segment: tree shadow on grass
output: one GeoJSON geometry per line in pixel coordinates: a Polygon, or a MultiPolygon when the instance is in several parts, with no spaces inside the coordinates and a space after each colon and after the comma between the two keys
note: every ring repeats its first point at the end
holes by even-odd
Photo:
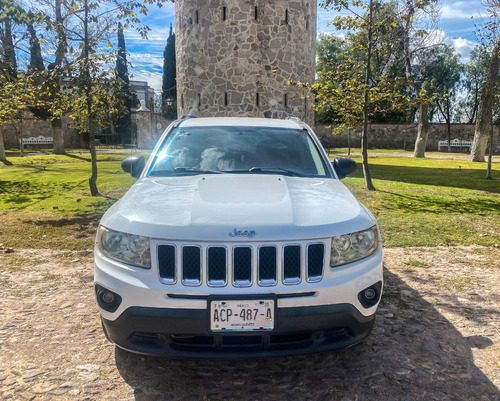
{"type": "MultiPolygon", "coordinates": [[[[498,179],[489,180],[485,179],[486,169],[485,164],[485,170],[471,169],[432,168],[412,166],[393,166],[370,164],[372,178],[412,184],[469,189],[494,193],[500,193],[500,187],[498,179]]],[[[494,178],[496,173],[500,178],[500,171],[497,170],[492,172],[494,178]]],[[[357,175],[361,177],[360,172],[357,175]]]]}
{"type": "MultiPolygon", "coordinates": [[[[25,180],[23,181],[0,181],[0,194],[5,194],[3,202],[19,205],[15,210],[22,210],[35,205],[47,199],[60,196],[60,191],[74,192],[79,187],[83,185],[88,180],[84,180],[70,184],[47,183],[25,180]]],[[[108,207],[119,199],[119,197],[103,194],[101,194],[98,201],[95,201],[93,205],[98,211],[108,207]]],[[[60,206],[55,203],[51,206],[56,209],[60,206]]]]}
{"type": "Polygon", "coordinates": [[[66,216],[62,216],[59,218],[50,218],[35,220],[28,219],[23,221],[23,223],[28,224],[35,224],[39,226],[49,226],[59,228],[70,226],[81,226],[82,228],[91,223],[94,222],[94,225],[97,225],[96,220],[98,221],[102,215],[102,213],[83,213],[74,215],[66,216]]]}
{"type": "Polygon", "coordinates": [[[439,214],[444,213],[465,213],[477,215],[485,215],[491,213],[500,213],[500,200],[497,198],[473,196],[475,197],[464,197],[452,199],[443,197],[439,198],[435,196],[429,196],[420,193],[413,195],[409,193],[404,194],[381,190],[378,192],[383,193],[395,198],[390,205],[385,206],[391,209],[397,209],[411,213],[416,212],[435,213],[439,214]]]}
{"type": "Polygon", "coordinates": [[[80,156],[73,153],[64,153],[64,155],[70,158],[76,159],[87,162],[91,162],[91,160],[90,153],[87,157],[83,156],[80,156]]]}
{"type": "Polygon", "coordinates": [[[0,158],[0,162],[7,166],[12,166],[13,164],[13,163],[7,160],[1,160],[0,158]]]}
{"type": "Polygon", "coordinates": [[[116,348],[115,355],[117,368],[122,377],[134,390],[136,400],[339,400],[393,401],[442,400],[499,400],[500,392],[482,371],[475,365],[472,347],[489,347],[492,343],[485,337],[464,338],[460,332],[417,292],[390,271],[385,271],[386,292],[379,310],[374,330],[368,339],[354,347],[343,350],[300,356],[263,359],[173,359],[138,356],[116,348]],[[405,288],[405,300],[399,294],[401,288],[405,288]]]}

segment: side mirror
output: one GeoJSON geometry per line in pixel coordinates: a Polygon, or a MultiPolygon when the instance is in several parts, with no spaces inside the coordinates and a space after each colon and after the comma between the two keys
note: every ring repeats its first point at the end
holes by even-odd
{"type": "Polygon", "coordinates": [[[121,166],[124,172],[131,174],[131,176],[135,178],[139,178],[145,166],[145,160],[143,156],[139,155],[135,155],[133,156],[129,156],[122,161],[121,166]]]}
{"type": "Polygon", "coordinates": [[[357,164],[354,160],[350,158],[346,158],[342,157],[343,158],[335,158],[335,159],[332,163],[333,166],[340,180],[344,178],[348,175],[354,172],[357,168],[357,164]]]}

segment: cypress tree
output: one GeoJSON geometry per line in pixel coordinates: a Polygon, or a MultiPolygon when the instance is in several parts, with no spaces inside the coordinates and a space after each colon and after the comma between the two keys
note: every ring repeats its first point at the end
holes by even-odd
{"type": "Polygon", "coordinates": [[[123,102],[126,108],[126,112],[116,121],[116,131],[121,140],[122,145],[126,143],[130,143],[132,139],[131,134],[131,115],[130,110],[132,102],[132,91],[129,78],[124,34],[122,25],[119,22],[118,27],[118,47],[115,71],[117,82],[117,98],[123,102]]]}
{"type": "Polygon", "coordinates": [[[172,25],[170,25],[170,29],[163,55],[164,59],[163,71],[162,94],[162,113],[166,118],[173,119],[177,119],[177,98],[176,75],[175,37],[175,33],[173,31],[172,25]]]}
{"type": "Polygon", "coordinates": [[[7,76],[11,80],[17,78],[17,63],[16,59],[14,46],[13,42],[11,21],[10,16],[6,16],[3,21],[4,23],[4,29],[2,41],[3,51],[3,74],[7,76]]]}
{"type": "Polygon", "coordinates": [[[40,45],[33,23],[34,17],[33,13],[29,10],[27,17],[27,28],[29,35],[30,47],[30,63],[28,67],[28,72],[39,72],[45,69],[43,61],[41,49],[40,45]]]}

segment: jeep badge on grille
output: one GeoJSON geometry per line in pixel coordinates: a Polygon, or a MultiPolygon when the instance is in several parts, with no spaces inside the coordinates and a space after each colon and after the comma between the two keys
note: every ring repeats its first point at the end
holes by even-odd
{"type": "Polygon", "coordinates": [[[247,237],[251,238],[255,236],[256,234],[257,233],[253,230],[237,230],[236,227],[233,231],[228,234],[232,237],[247,237]]]}

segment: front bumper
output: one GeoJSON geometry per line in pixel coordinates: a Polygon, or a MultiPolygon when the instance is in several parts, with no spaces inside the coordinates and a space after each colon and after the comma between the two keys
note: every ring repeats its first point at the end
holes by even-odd
{"type": "Polygon", "coordinates": [[[206,309],[181,309],[138,307],[129,307],[116,320],[112,321],[102,318],[103,327],[108,339],[123,349],[138,353],[152,355],[223,357],[246,356],[253,357],[307,353],[347,347],[356,343],[367,337],[373,326],[375,315],[363,316],[353,305],[346,304],[303,307],[277,308],[276,315],[275,328],[272,332],[243,334],[223,333],[212,333],[208,326],[209,315],[206,309]]]}

